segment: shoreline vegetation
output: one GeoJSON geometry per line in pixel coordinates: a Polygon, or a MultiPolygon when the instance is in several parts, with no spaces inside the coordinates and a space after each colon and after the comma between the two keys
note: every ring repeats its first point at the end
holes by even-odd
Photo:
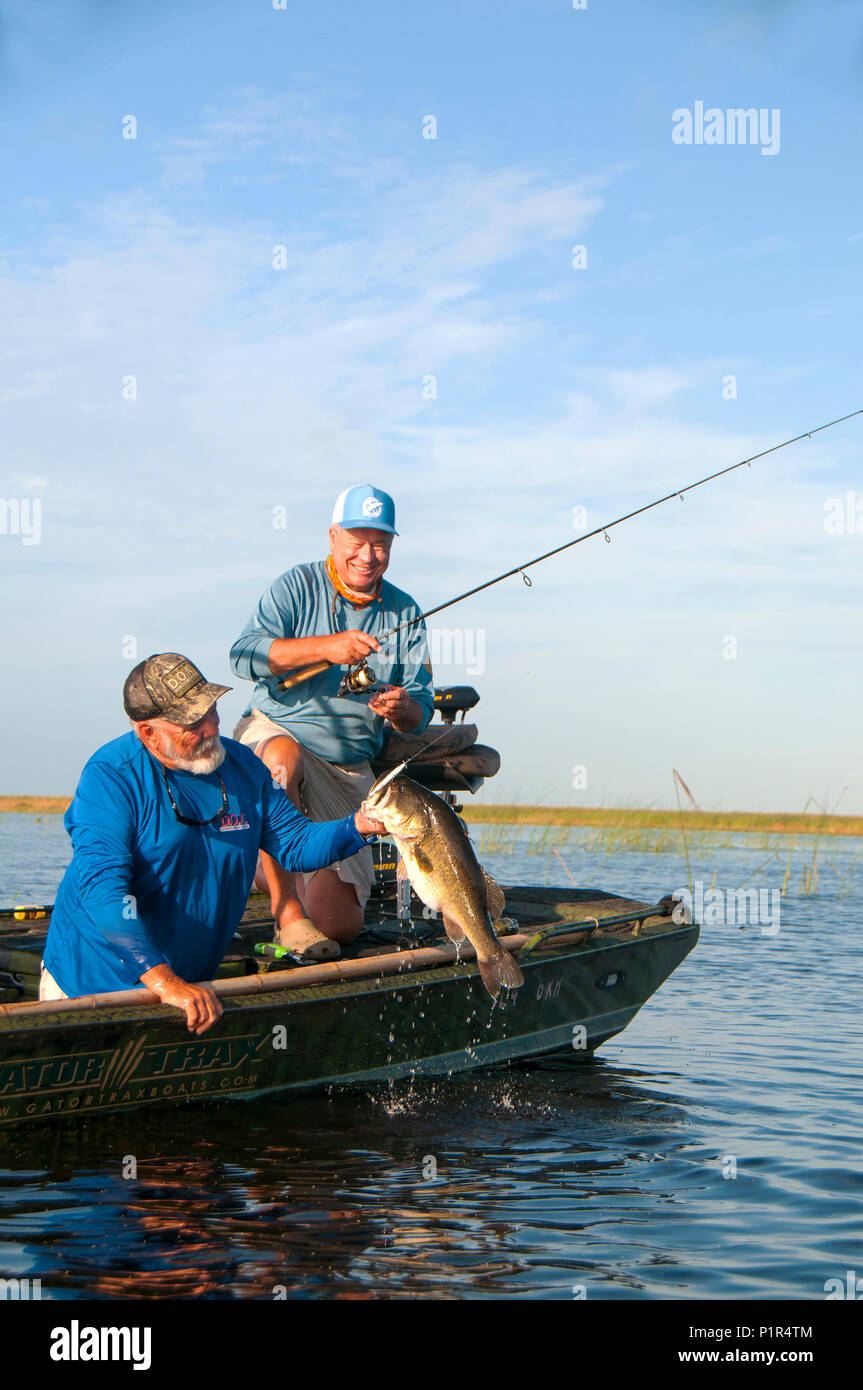
{"type": "MultiPolygon", "coordinates": [[[[468,802],[465,807],[465,817],[475,824],[510,824],[627,829],[682,829],[701,831],[729,831],[765,833],[863,836],[863,816],[781,812],[761,813],[597,807],[555,807],[520,805],[473,804],[468,802]]],[[[68,808],[70,797],[0,796],[0,811],[44,815],[62,815],[68,808]]]]}
{"type": "Polygon", "coordinates": [[[22,796],[0,796],[0,813],[7,812],[24,813],[40,815],[63,815],[72,801],[70,797],[22,796]]]}
{"type": "Polygon", "coordinates": [[[475,823],[513,823],[567,827],[591,827],[624,830],[656,829],[764,833],[863,836],[863,816],[783,812],[755,813],[731,811],[704,812],[684,809],[672,810],[602,807],[535,807],[519,805],[472,805],[463,812],[466,818],[475,823]]]}

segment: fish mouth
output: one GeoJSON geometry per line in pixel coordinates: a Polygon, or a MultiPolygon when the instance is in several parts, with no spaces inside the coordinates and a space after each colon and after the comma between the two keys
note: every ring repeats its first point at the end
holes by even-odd
{"type": "Polygon", "coordinates": [[[368,806],[379,806],[381,802],[381,796],[386,790],[390,784],[406,767],[406,761],[404,761],[395,768],[384,774],[376,780],[366,794],[364,801],[368,806]]]}

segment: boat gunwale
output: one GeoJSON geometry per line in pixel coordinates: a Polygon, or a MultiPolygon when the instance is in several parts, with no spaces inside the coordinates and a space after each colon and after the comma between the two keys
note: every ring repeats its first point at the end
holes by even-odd
{"type": "MultiPolygon", "coordinates": [[[[405,949],[406,968],[388,973],[370,971],[368,975],[233,995],[219,996],[225,1013],[298,1006],[373,993],[394,993],[407,988],[421,988],[433,983],[480,977],[476,960],[441,960],[412,970],[409,963],[413,951],[405,949]]],[[[699,923],[673,923],[649,926],[647,918],[636,930],[587,925],[582,921],[573,923],[572,937],[561,932],[533,949],[522,965],[526,973],[556,962],[583,960],[600,951],[630,949],[654,939],[693,934],[692,950],[700,933],[699,923]]],[[[29,1001],[21,1013],[0,1013],[0,1043],[21,1036],[122,1023],[172,1021],[184,1023],[175,1007],[160,1003],[119,1005],[115,1007],[41,1011],[38,1001],[29,1001]]],[[[296,967],[287,972],[296,977],[296,967]]]]}

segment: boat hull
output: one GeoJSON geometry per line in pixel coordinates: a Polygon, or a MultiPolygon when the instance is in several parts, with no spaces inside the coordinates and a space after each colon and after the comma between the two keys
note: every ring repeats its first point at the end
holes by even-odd
{"type": "Polygon", "coordinates": [[[437,965],[431,969],[225,999],[223,1018],[203,1037],[190,1037],[178,1012],[159,1005],[98,1009],[91,1012],[40,1014],[38,1010],[0,1020],[0,1130],[19,1123],[193,1102],[307,1092],[332,1084],[357,1084],[419,1076],[440,1076],[564,1051],[583,1058],[622,1029],[695,945],[699,928],[689,923],[645,935],[562,944],[551,942],[523,961],[524,985],[493,1005],[473,963],[437,965]]]}

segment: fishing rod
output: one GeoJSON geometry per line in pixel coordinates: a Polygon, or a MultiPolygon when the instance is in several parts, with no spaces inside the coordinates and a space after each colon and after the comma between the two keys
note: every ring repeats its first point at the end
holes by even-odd
{"type": "MultiPolygon", "coordinates": [[[[382,642],[440,612],[517,574],[521,574],[526,585],[530,587],[532,582],[524,571],[601,533],[609,540],[608,531],[639,515],[676,498],[683,500],[685,494],[707,483],[802,440],[862,414],[861,408],[777,444],[673,491],[503,573],[382,633],[378,640],[382,642]]],[[[377,684],[376,676],[364,659],[350,668],[341,683],[338,694],[372,693],[377,684]]],[[[279,689],[289,689],[330,668],[334,663],[321,661],[290,674],[280,685],[279,689]]]]}

